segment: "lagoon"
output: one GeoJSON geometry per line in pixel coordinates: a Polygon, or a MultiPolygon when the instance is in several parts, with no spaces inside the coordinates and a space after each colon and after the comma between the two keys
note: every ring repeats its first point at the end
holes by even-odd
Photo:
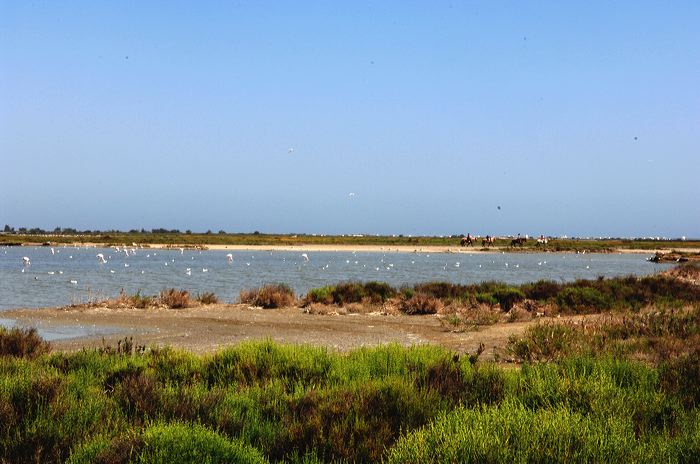
{"type": "Polygon", "coordinates": [[[307,251],[308,261],[304,260],[300,252],[278,251],[257,251],[137,249],[128,253],[111,248],[65,246],[52,248],[46,247],[0,247],[0,310],[23,308],[53,307],[87,302],[117,296],[122,289],[128,293],[156,294],[164,288],[186,289],[191,293],[213,292],[224,302],[234,302],[241,290],[257,287],[266,283],[281,282],[290,285],[298,295],[304,295],[309,289],[345,281],[384,281],[396,287],[429,281],[444,281],[461,284],[495,280],[515,284],[541,280],[568,281],[627,275],[650,275],[668,269],[672,265],[647,262],[645,254],[491,253],[432,253],[307,251]],[[25,256],[29,258],[30,266],[22,264],[25,256]],[[104,255],[104,264],[96,256],[100,253],[104,255]],[[234,255],[231,263],[227,259],[227,253],[234,255]]]}

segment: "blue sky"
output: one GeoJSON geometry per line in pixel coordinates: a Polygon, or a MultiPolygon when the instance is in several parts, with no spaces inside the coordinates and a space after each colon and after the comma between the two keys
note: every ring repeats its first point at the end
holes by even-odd
{"type": "Polygon", "coordinates": [[[132,229],[161,227],[200,230],[330,233],[441,234],[465,233],[700,237],[700,2],[381,2],[149,2],[0,2],[0,223],[18,226],[132,229]]]}

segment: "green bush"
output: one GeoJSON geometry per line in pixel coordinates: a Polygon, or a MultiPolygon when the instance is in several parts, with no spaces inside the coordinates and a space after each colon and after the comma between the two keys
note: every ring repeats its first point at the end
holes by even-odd
{"type": "Polygon", "coordinates": [[[525,299],[525,295],[519,288],[511,287],[503,287],[505,288],[500,288],[493,292],[493,296],[498,302],[500,306],[503,311],[510,311],[515,304],[516,303],[525,299]]]}
{"type": "Polygon", "coordinates": [[[365,295],[369,298],[371,302],[376,303],[383,303],[390,298],[394,297],[398,293],[395,289],[386,283],[380,282],[372,281],[364,284],[364,291],[365,295]]]}
{"type": "Polygon", "coordinates": [[[333,304],[333,293],[335,290],[335,286],[323,286],[325,287],[315,288],[310,290],[307,294],[304,300],[304,306],[312,303],[329,304],[333,304]]]}
{"type": "Polygon", "coordinates": [[[466,463],[593,462],[641,462],[660,457],[651,450],[647,453],[641,451],[636,442],[634,431],[629,422],[622,418],[608,419],[604,421],[574,413],[562,407],[533,411],[525,408],[517,402],[509,401],[497,407],[486,407],[474,409],[460,409],[440,417],[425,428],[405,435],[388,453],[387,463],[451,463],[455,462],[466,463]]]}
{"type": "Polygon", "coordinates": [[[494,306],[499,303],[497,299],[490,293],[477,293],[475,296],[476,301],[479,303],[486,304],[490,306],[494,306]]]}
{"type": "Polygon", "coordinates": [[[152,425],[143,430],[142,434],[122,436],[109,440],[99,436],[77,448],[72,454],[68,464],[119,463],[168,464],[172,463],[193,464],[266,463],[267,461],[258,450],[237,440],[231,440],[198,424],[172,423],[152,425]]]}
{"type": "Polygon", "coordinates": [[[589,287],[567,287],[557,296],[556,300],[562,311],[572,311],[578,313],[587,313],[608,310],[612,305],[612,301],[597,289],[589,287]]]}
{"type": "Polygon", "coordinates": [[[200,425],[176,424],[158,424],[145,429],[143,436],[143,448],[138,458],[138,462],[146,464],[167,464],[176,462],[181,464],[248,463],[266,463],[266,459],[255,449],[236,440],[230,440],[219,434],[200,425]]]}
{"type": "Polygon", "coordinates": [[[336,285],[333,291],[333,302],[340,306],[351,303],[359,303],[363,300],[365,293],[363,285],[357,282],[347,282],[343,283],[340,283],[336,285]]]}

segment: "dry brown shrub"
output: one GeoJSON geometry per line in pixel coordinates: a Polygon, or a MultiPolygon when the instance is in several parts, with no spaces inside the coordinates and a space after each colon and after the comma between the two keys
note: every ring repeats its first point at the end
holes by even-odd
{"type": "Polygon", "coordinates": [[[669,275],[684,281],[697,284],[700,283],[700,263],[693,262],[674,267],[666,272],[669,275]]]}
{"type": "Polygon", "coordinates": [[[439,299],[425,294],[417,293],[410,298],[401,300],[399,307],[400,311],[409,315],[414,315],[435,314],[439,312],[444,308],[444,304],[439,299]]]}
{"type": "Polygon", "coordinates": [[[279,308],[291,306],[296,302],[296,297],[293,290],[288,286],[284,284],[269,284],[259,288],[240,292],[239,297],[240,302],[254,306],[259,306],[268,309],[275,308],[279,308]]]}
{"type": "Polygon", "coordinates": [[[161,291],[159,299],[162,304],[171,309],[188,308],[190,305],[189,293],[184,290],[177,290],[173,288],[161,291]]]}
{"type": "Polygon", "coordinates": [[[495,324],[502,320],[504,316],[502,312],[498,309],[485,304],[479,304],[470,308],[447,306],[440,316],[440,322],[444,329],[454,332],[476,331],[481,327],[495,324]]]}
{"type": "Polygon", "coordinates": [[[531,319],[537,315],[544,315],[544,304],[534,300],[528,299],[516,303],[508,313],[508,321],[511,322],[526,321],[531,319]]]}
{"type": "Polygon", "coordinates": [[[324,304],[318,303],[311,303],[304,308],[304,312],[307,314],[318,315],[345,315],[348,313],[346,308],[333,305],[324,304]]]}
{"type": "Polygon", "coordinates": [[[201,294],[198,294],[196,299],[200,303],[204,305],[217,304],[219,303],[219,300],[217,296],[212,292],[205,292],[201,294]]]}
{"type": "Polygon", "coordinates": [[[44,340],[39,336],[36,328],[20,328],[6,329],[0,326],[0,356],[26,357],[32,359],[50,351],[50,344],[44,340]]]}

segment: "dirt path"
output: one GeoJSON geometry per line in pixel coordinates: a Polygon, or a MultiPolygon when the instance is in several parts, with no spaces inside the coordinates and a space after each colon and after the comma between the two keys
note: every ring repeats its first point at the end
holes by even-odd
{"type": "MultiPolygon", "coordinates": [[[[195,352],[209,352],[247,340],[269,339],[284,343],[318,345],[342,351],[360,347],[394,343],[408,346],[415,344],[436,344],[460,353],[476,351],[481,342],[485,345],[484,358],[493,359],[494,353],[504,348],[510,335],[522,333],[534,321],[496,324],[477,331],[457,333],[446,331],[435,315],[421,316],[367,314],[329,315],[306,314],[300,308],[289,308],[268,310],[240,305],[226,305],[221,304],[187,309],[115,309],[99,308],[77,309],[23,309],[4,312],[1,317],[17,320],[22,326],[37,326],[47,330],[54,328],[107,328],[116,329],[114,333],[104,336],[105,342],[113,345],[126,336],[133,336],[135,343],[147,345],[169,345],[195,352]]],[[[103,335],[60,340],[52,342],[54,349],[70,351],[103,345],[103,335]]]]}

